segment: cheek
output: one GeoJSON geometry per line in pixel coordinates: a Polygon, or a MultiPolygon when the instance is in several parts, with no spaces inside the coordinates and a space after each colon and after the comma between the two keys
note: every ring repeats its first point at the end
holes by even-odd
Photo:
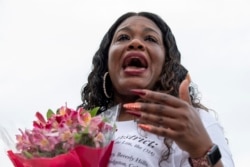
{"type": "Polygon", "coordinates": [[[119,62],[121,55],[120,57],[121,53],[119,52],[121,52],[118,46],[111,46],[108,53],[108,63],[109,69],[113,70],[112,69],[111,67],[113,67],[119,64],[119,62]]]}
{"type": "Polygon", "coordinates": [[[120,57],[116,55],[118,55],[115,50],[110,50],[108,57],[108,67],[109,71],[110,71],[115,68],[118,64],[119,58],[120,57]]]}
{"type": "Polygon", "coordinates": [[[159,77],[162,71],[163,67],[163,66],[165,62],[165,58],[162,58],[158,59],[159,60],[155,63],[156,69],[156,73],[159,77]]]}
{"type": "Polygon", "coordinates": [[[114,60],[113,61],[114,57],[113,55],[115,54],[112,52],[114,52],[111,46],[108,53],[108,67],[110,68],[111,65],[112,67],[112,63],[114,60]]]}
{"type": "Polygon", "coordinates": [[[109,55],[108,58],[108,69],[110,69],[112,65],[112,56],[109,55]]]}
{"type": "Polygon", "coordinates": [[[158,56],[157,59],[156,64],[159,70],[161,71],[163,66],[165,62],[165,53],[163,52],[158,52],[158,56]]]}

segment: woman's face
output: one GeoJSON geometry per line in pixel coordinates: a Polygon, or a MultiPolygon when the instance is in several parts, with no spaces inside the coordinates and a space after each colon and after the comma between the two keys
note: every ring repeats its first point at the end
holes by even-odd
{"type": "Polygon", "coordinates": [[[129,90],[132,89],[151,89],[159,78],[163,65],[165,58],[165,50],[162,37],[162,33],[155,23],[151,21],[151,20],[141,16],[134,16],[130,17],[120,24],[114,34],[109,50],[108,61],[108,65],[109,73],[115,92],[115,96],[122,96],[131,94],[129,90]]]}

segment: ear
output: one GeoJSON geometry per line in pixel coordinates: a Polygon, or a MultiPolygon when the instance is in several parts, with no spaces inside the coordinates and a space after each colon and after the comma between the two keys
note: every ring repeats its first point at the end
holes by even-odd
{"type": "Polygon", "coordinates": [[[191,98],[189,92],[189,86],[191,82],[191,78],[189,74],[189,72],[186,76],[186,77],[182,82],[180,85],[179,90],[179,98],[185,101],[190,104],[191,104],[191,98]]]}

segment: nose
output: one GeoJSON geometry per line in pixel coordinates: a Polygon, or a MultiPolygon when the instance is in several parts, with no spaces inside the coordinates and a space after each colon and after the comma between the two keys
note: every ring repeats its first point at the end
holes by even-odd
{"type": "Polygon", "coordinates": [[[144,50],[145,47],[142,41],[136,38],[132,40],[131,41],[129,44],[128,49],[131,49],[129,50],[134,49],[144,50]]]}

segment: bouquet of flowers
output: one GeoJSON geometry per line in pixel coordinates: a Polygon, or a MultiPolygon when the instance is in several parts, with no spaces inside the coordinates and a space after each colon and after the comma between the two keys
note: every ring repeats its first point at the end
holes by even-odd
{"type": "Polygon", "coordinates": [[[15,167],[70,167],[68,166],[77,167],[103,167],[107,166],[113,145],[113,135],[116,130],[115,122],[118,114],[120,105],[117,105],[105,111],[98,115],[96,115],[99,108],[95,108],[89,111],[88,111],[83,108],[79,108],[76,110],[71,109],[66,106],[61,107],[56,113],[49,109],[46,115],[47,119],[39,112],[36,113],[37,120],[33,122],[33,129],[29,130],[28,129],[24,130],[19,129],[20,134],[16,135],[17,142],[16,145],[17,152],[10,150],[8,151],[8,155],[15,167]]]}

